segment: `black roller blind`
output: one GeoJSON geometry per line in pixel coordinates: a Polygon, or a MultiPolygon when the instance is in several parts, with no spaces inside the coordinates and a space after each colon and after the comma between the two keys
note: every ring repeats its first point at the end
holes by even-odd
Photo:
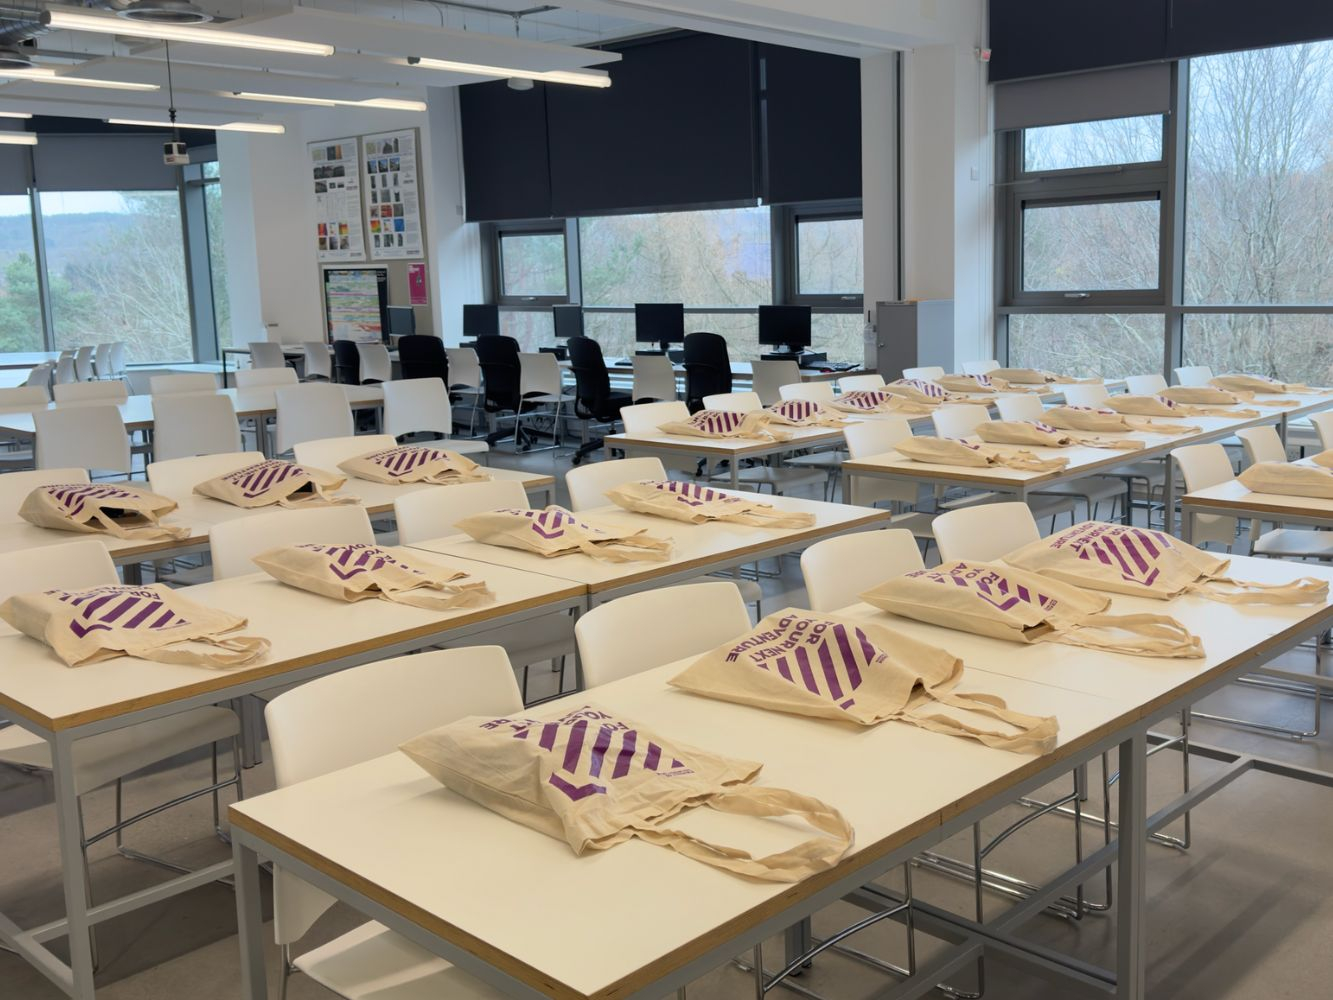
{"type": "Polygon", "coordinates": [[[1333,38],[1333,2],[1327,0],[1169,0],[1168,54],[1175,58],[1333,38]]]}
{"type": "Polygon", "coordinates": [[[764,115],[764,198],[772,203],[860,198],[861,194],[861,99],[860,60],[782,46],[760,45],[758,51],[764,115]]]}
{"type": "Polygon", "coordinates": [[[497,221],[551,217],[551,193],[547,142],[546,85],[536,83],[530,91],[511,90],[505,81],[468,85],[460,88],[461,127],[464,165],[466,215],[467,221],[497,221]]]}

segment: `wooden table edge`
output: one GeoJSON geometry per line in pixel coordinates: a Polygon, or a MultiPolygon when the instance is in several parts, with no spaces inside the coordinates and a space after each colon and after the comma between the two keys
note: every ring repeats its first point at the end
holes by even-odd
{"type": "MultiPolygon", "coordinates": [[[[1295,518],[1299,517],[1322,518],[1333,520],[1333,505],[1323,511],[1310,508],[1295,509],[1250,500],[1213,498],[1185,495],[1181,500],[1182,506],[1219,511],[1225,513],[1235,512],[1244,514],[1249,512],[1264,513],[1295,518]]],[[[1333,504],[1333,498],[1317,498],[1293,497],[1294,500],[1326,500],[1333,504]]],[[[1261,496],[1272,496],[1272,494],[1251,493],[1250,497],[1261,496]]]]}

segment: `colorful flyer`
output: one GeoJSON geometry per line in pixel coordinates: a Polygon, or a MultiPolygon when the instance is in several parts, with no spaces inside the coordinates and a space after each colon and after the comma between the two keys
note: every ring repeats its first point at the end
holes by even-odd
{"type": "Polygon", "coordinates": [[[413,306],[424,306],[430,304],[427,289],[427,272],[425,263],[415,263],[409,265],[407,274],[409,294],[409,304],[413,306]]]}

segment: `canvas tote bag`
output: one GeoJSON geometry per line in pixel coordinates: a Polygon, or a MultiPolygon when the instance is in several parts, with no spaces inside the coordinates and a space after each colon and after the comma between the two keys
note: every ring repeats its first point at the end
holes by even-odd
{"type": "Polygon", "coordinates": [[[934,382],[921,379],[907,379],[903,378],[886,384],[882,391],[916,403],[937,405],[943,402],[956,400],[960,397],[946,391],[943,387],[934,382]]]}
{"type": "Polygon", "coordinates": [[[1123,395],[1109,399],[1106,405],[1118,413],[1154,417],[1229,416],[1240,418],[1254,417],[1259,415],[1259,411],[1250,409],[1235,409],[1219,406],[1198,406],[1179,403],[1163,396],[1149,396],[1123,395]]]}
{"type": "Polygon", "coordinates": [[[987,373],[993,381],[1021,385],[1030,385],[1043,386],[1049,384],[1095,384],[1103,380],[1096,378],[1078,378],[1031,369],[1019,368],[1000,368],[987,373]]]}
{"type": "Polygon", "coordinates": [[[40,527],[74,532],[107,534],[122,539],[158,540],[163,539],[177,540],[190,536],[190,528],[160,524],[161,518],[178,508],[176,501],[130,484],[121,483],[109,484],[83,483],[38,486],[26,496],[18,512],[21,518],[40,527]]]}
{"type": "Polygon", "coordinates": [[[949,393],[994,394],[997,390],[993,381],[988,375],[944,374],[933,381],[949,393]]]}
{"type": "Polygon", "coordinates": [[[197,484],[193,492],[243,508],[254,508],[275,505],[287,508],[323,506],[360,503],[358,498],[350,496],[330,496],[330,492],[341,488],[346,481],[344,477],[321,470],[281,460],[267,460],[197,484]]]}
{"type": "Polygon", "coordinates": [[[754,526],[777,528],[801,528],[813,526],[816,517],[810,513],[781,511],[750,496],[740,496],[726,493],[693,483],[665,480],[623,484],[607,492],[606,497],[623,509],[700,525],[711,521],[725,521],[754,526]]]}
{"type": "Polygon", "coordinates": [[[543,510],[523,510],[505,508],[470,516],[455,526],[478,542],[528,551],[549,558],[579,552],[600,560],[617,563],[633,561],[666,561],[672,548],[671,540],[649,536],[644,529],[609,529],[597,527],[578,520],[572,513],[558,506],[551,506],[543,510]]]}
{"type": "Polygon", "coordinates": [[[1188,592],[1229,604],[1315,604],[1327,601],[1328,582],[1307,576],[1287,584],[1267,584],[1233,579],[1225,574],[1230,562],[1161,532],[1129,526],[1089,521],[1037,541],[1004,556],[1004,562],[1015,567],[1086,589],[1168,600],[1188,592]]]}
{"type": "Polygon", "coordinates": [[[47,644],[67,666],[74,667],[122,655],[166,663],[225,668],[244,665],[264,655],[271,646],[266,638],[230,635],[247,624],[244,618],[194,603],[164,584],[141,586],[108,585],[72,591],[58,590],[15,595],[0,605],[0,619],[29,636],[47,644]]]}
{"type": "MultiPolygon", "coordinates": [[[[1194,405],[1219,406],[1232,406],[1243,403],[1255,403],[1254,393],[1249,392],[1234,392],[1210,386],[1172,386],[1161,391],[1158,396],[1173,402],[1194,405]]],[[[1265,399],[1261,405],[1278,407],[1295,406],[1299,405],[1299,399],[1265,399]]]]}
{"type": "Polygon", "coordinates": [[[658,426],[663,433],[694,437],[720,439],[785,440],[790,436],[771,428],[771,415],[764,411],[741,412],[713,410],[701,410],[683,421],[673,421],[658,426]]]}
{"type": "Polygon", "coordinates": [[[895,413],[907,415],[925,415],[933,412],[939,405],[937,401],[915,402],[904,397],[879,390],[856,390],[841,395],[826,404],[834,409],[850,413],[895,413]]]}
{"type": "Polygon", "coordinates": [[[1145,443],[1131,439],[1120,439],[1074,434],[1041,422],[1019,421],[985,421],[976,428],[977,436],[987,443],[1028,445],[1059,448],[1080,445],[1097,448],[1120,450],[1134,450],[1143,448],[1145,443]]]}
{"type": "Polygon", "coordinates": [[[453,451],[422,446],[399,446],[367,453],[347,460],[339,464],[339,469],[349,475],[374,482],[391,484],[423,482],[444,485],[490,481],[492,476],[476,463],[453,451]]]}
{"type": "Polygon", "coordinates": [[[847,421],[836,414],[827,410],[818,402],[810,400],[785,400],[766,407],[764,412],[769,414],[771,423],[780,425],[808,427],[820,426],[829,427],[841,427],[846,425],[847,421]]]}
{"type": "Polygon", "coordinates": [[[988,694],[961,694],[954,692],[964,673],[963,662],[949,653],[879,625],[789,608],[765,618],[750,633],[703,655],[669,682],[674,686],[703,696],[799,715],[843,721],[869,726],[891,720],[903,721],[928,730],[973,739],[991,747],[1025,753],[1045,753],[1054,748],[1059,725],[1054,717],[1036,717],[1009,710],[1002,699],[988,694]],[[1017,731],[986,730],[930,710],[941,705],[964,709],[1007,723],[1017,731]]]}
{"type": "Polygon", "coordinates": [[[483,581],[472,578],[466,572],[426,562],[416,562],[374,545],[357,544],[303,544],[277,547],[254,557],[253,562],[275,579],[294,587],[346,602],[377,598],[429,610],[442,610],[477,607],[492,602],[495,596],[483,581]]]}
{"type": "Polygon", "coordinates": [[[577,856],[606,849],[635,837],[718,868],[762,881],[795,882],[834,866],[849,850],[855,834],[846,819],[835,809],[813,798],[783,789],[753,785],[763,765],[731,758],[664,738],[641,725],[589,704],[572,711],[558,709],[545,716],[513,718],[469,717],[411,739],[399,748],[445,787],[509,819],[567,843],[577,856]],[[748,817],[798,817],[822,833],[788,850],[759,858],[737,848],[710,843],[669,827],[671,818],[699,805],[748,817]]]}
{"type": "Polygon", "coordinates": [[[860,596],[862,600],[894,614],[951,629],[1023,643],[1046,641],[1144,656],[1197,658],[1204,656],[1203,643],[1174,618],[1153,614],[1106,615],[1111,599],[1053,579],[1007,566],[978,562],[960,561],[892,578],[860,596]]]}
{"type": "Polygon", "coordinates": [[[1175,435],[1197,433],[1202,429],[1198,426],[1162,423],[1147,418],[1128,416],[1109,409],[1064,405],[1045,410],[1044,421],[1057,428],[1098,433],[1120,433],[1138,431],[1175,435]]]}
{"type": "Polygon", "coordinates": [[[1285,383],[1263,376],[1233,373],[1215,377],[1210,380],[1210,385],[1224,390],[1267,394],[1276,393],[1324,394],[1333,391],[1328,388],[1311,387],[1301,383],[1285,383]]]}
{"type": "Polygon", "coordinates": [[[1041,459],[1027,451],[1001,452],[959,439],[912,436],[899,441],[894,447],[897,452],[914,461],[956,467],[1004,467],[1022,471],[1039,472],[1061,471],[1068,466],[1068,458],[1041,459]]]}
{"type": "Polygon", "coordinates": [[[1264,462],[1251,465],[1238,476],[1238,481],[1253,492],[1273,495],[1333,499],[1333,470],[1321,464],[1313,465],[1271,462],[1264,462]]]}

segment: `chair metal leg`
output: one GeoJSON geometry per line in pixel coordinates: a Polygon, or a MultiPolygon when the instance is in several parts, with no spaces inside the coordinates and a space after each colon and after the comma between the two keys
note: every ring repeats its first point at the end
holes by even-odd
{"type": "MultiPolygon", "coordinates": [[[[94,904],[94,900],[91,882],[90,867],[88,852],[89,842],[86,835],[82,797],[78,797],[76,801],[78,819],[80,847],[86,896],[90,909],[94,904]]],[[[92,968],[95,973],[100,967],[100,960],[97,939],[96,924],[91,924],[88,930],[89,942],[92,961],[92,968]]]]}

